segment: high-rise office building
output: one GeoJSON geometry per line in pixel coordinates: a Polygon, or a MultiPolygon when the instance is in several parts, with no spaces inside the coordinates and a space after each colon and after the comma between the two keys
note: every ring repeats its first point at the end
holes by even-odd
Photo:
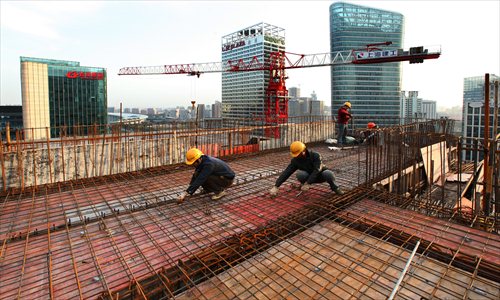
{"type": "Polygon", "coordinates": [[[317,99],[317,95],[314,90],[311,95],[311,99],[314,100],[319,100],[317,99]]]}
{"type": "Polygon", "coordinates": [[[156,115],[157,113],[157,109],[155,108],[147,108],[147,115],[156,115]]]}
{"type": "Polygon", "coordinates": [[[204,114],[204,118],[212,118],[212,105],[206,105],[205,107],[204,114]]]}
{"type": "Polygon", "coordinates": [[[222,116],[222,105],[220,101],[215,101],[214,105],[213,103],[212,106],[212,118],[221,118],[222,116]]]}
{"type": "MultiPolygon", "coordinates": [[[[264,105],[269,79],[269,71],[254,71],[252,72],[222,72],[222,117],[234,119],[237,118],[264,118],[264,105]]],[[[260,23],[255,25],[242,29],[222,37],[222,62],[243,60],[247,64],[255,57],[262,63],[272,52],[285,50],[285,29],[265,23],[260,23]]]]}
{"type": "MultiPolygon", "coordinates": [[[[481,151],[474,151],[470,148],[474,143],[474,139],[484,140],[485,131],[484,129],[485,123],[485,111],[484,102],[470,101],[464,102],[465,112],[465,117],[463,123],[465,130],[464,142],[469,146],[465,148],[469,149],[464,151],[464,159],[469,161],[474,160],[478,161],[484,159],[484,153],[481,151]]],[[[489,112],[490,116],[489,121],[489,138],[493,137],[494,125],[493,121],[494,119],[494,103],[490,102],[490,108],[489,112]]],[[[500,132],[500,126],[497,126],[496,133],[500,132]]],[[[482,142],[478,142],[478,146],[482,144],[482,142]]]]}
{"type": "Polygon", "coordinates": [[[26,139],[36,139],[47,138],[45,128],[49,127],[51,137],[58,137],[62,129],[66,134],[72,134],[75,126],[84,126],[78,130],[78,134],[86,134],[86,125],[102,125],[107,124],[107,100],[106,69],[97,67],[88,67],[80,66],[80,62],[25,57],[20,57],[21,71],[21,84],[24,128],[39,128],[35,130],[26,131],[26,139]]]}
{"type": "Polygon", "coordinates": [[[200,120],[204,119],[205,115],[205,105],[203,104],[198,104],[195,110],[194,111],[194,118],[198,120],[200,120]]]}
{"type": "MultiPolygon", "coordinates": [[[[399,124],[400,107],[401,69],[399,62],[389,63],[360,65],[348,64],[331,66],[331,91],[332,117],[337,115],[337,111],[346,100],[352,103],[351,110],[354,116],[354,126],[365,126],[366,120],[373,121],[382,126],[399,124]]],[[[330,42],[331,52],[346,51],[365,48],[369,44],[373,44],[388,41],[392,42],[389,48],[402,48],[402,44],[404,28],[404,16],[399,13],[346,3],[338,2],[330,5],[330,42]]],[[[380,49],[386,49],[381,45],[380,49]]]]}
{"type": "Polygon", "coordinates": [[[413,122],[417,118],[422,118],[422,99],[418,97],[418,91],[408,91],[408,93],[401,91],[400,94],[400,124],[407,124],[413,122]]]}
{"type": "Polygon", "coordinates": [[[288,90],[288,94],[291,100],[292,99],[299,98],[300,96],[300,88],[296,87],[290,87],[288,90]]]}
{"type": "MultiPolygon", "coordinates": [[[[472,145],[475,138],[479,139],[483,139],[485,134],[484,128],[485,122],[485,109],[484,105],[485,91],[485,76],[476,76],[472,77],[464,78],[463,100],[462,123],[462,135],[466,144],[472,145]]],[[[499,76],[490,73],[489,92],[489,98],[490,105],[489,112],[490,116],[489,123],[489,138],[493,137],[494,125],[493,121],[494,113],[494,82],[500,80],[499,76]]],[[[464,160],[479,160],[483,159],[483,154],[479,151],[472,152],[471,150],[468,151],[464,151],[464,160]]],[[[500,123],[495,132],[500,132],[500,123]]]]}
{"type": "Polygon", "coordinates": [[[291,117],[295,117],[300,116],[302,115],[301,108],[301,104],[299,100],[294,98],[292,99],[290,99],[288,103],[288,116],[291,117]]]}
{"type": "Polygon", "coordinates": [[[437,119],[437,102],[432,100],[422,100],[422,114],[425,119],[437,119]]]}
{"type": "MultiPolygon", "coordinates": [[[[485,88],[484,84],[485,78],[484,76],[476,76],[464,78],[463,93],[463,98],[462,119],[463,121],[462,134],[465,138],[467,135],[466,122],[468,109],[466,104],[473,102],[484,102],[484,92],[485,88]]],[[[500,80],[499,76],[490,73],[490,103],[493,103],[494,99],[494,80],[500,80]]]]}
{"type": "Polygon", "coordinates": [[[310,115],[313,116],[319,116],[323,115],[323,112],[324,102],[319,100],[311,100],[310,103],[310,115]]]}

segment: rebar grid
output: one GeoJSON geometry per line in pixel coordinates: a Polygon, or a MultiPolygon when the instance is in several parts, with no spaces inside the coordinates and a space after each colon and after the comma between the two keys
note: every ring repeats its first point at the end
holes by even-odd
{"type": "MultiPolygon", "coordinates": [[[[389,295],[405,263],[410,251],[363,233],[347,228],[329,220],[321,223],[299,234],[221,274],[176,297],[178,299],[295,299],[346,299],[351,298],[384,299],[389,295]]],[[[467,273],[461,270],[429,258],[424,254],[418,254],[397,294],[398,299],[432,298],[433,293],[435,298],[466,298],[495,299],[498,295],[498,284],[467,273]]]]}
{"type": "MultiPolygon", "coordinates": [[[[128,256],[122,251],[127,251],[134,247],[132,236],[127,237],[133,242],[118,244],[113,236],[114,232],[124,232],[128,235],[127,226],[132,222],[140,225],[143,235],[148,232],[147,227],[162,223],[155,214],[166,216],[161,211],[167,206],[172,206],[171,199],[184,188],[189,179],[191,170],[183,168],[184,171],[167,174],[161,180],[156,174],[138,173],[132,178],[127,174],[99,178],[92,182],[88,180],[71,183],[64,186],[65,190],[60,189],[58,193],[38,193],[37,197],[19,194],[16,202],[7,197],[2,204],[2,235],[1,270],[7,274],[5,282],[9,282],[10,277],[16,273],[10,270],[17,267],[8,263],[9,255],[20,255],[25,258],[30,257],[30,252],[17,247],[24,239],[26,245],[30,244],[30,248],[47,249],[46,253],[50,259],[48,269],[52,268],[51,262],[64,256],[73,257],[73,262],[66,267],[73,266],[76,284],[80,286],[82,282],[90,278],[100,284],[104,290],[108,289],[108,282],[114,278],[104,274],[102,263],[99,257],[108,257],[106,261],[115,260],[119,261],[124,272],[119,275],[130,274],[132,281],[136,272],[130,270],[129,264],[120,257],[128,256]],[[80,264],[94,264],[97,271],[93,275],[81,270],[80,264]],[[53,249],[55,242],[67,238],[70,247],[53,249]],[[85,240],[88,245],[73,250],[73,240],[85,240]],[[139,211],[147,213],[138,220],[134,213],[139,211]],[[161,209],[158,213],[150,211],[156,207],[161,209]],[[82,257],[81,261],[76,262],[74,257],[82,257]],[[92,240],[97,238],[97,244],[92,240]],[[28,219],[29,225],[25,227],[28,219]],[[46,235],[51,238],[46,240],[46,235]]],[[[276,166],[261,168],[262,162],[256,161],[252,163],[253,158],[239,163],[235,162],[235,168],[240,175],[236,185],[256,181],[265,176],[273,176],[277,174],[276,166]]],[[[19,283],[19,292],[22,283],[27,281],[22,270],[20,275],[12,277],[19,283]]],[[[49,281],[58,284],[58,272],[49,274],[49,281]]],[[[289,158],[284,154],[279,162],[281,170],[289,158]]],[[[159,228],[166,234],[177,231],[175,228],[159,228]]],[[[235,230],[245,230],[244,225],[237,221],[235,230]]],[[[174,205],[174,208],[180,216],[184,216],[185,212],[174,205]]],[[[86,290],[82,287],[78,294],[85,295],[86,290]]],[[[203,214],[209,213],[206,208],[202,207],[203,214]]],[[[154,240],[153,236],[147,236],[147,240],[154,240]]],[[[23,269],[28,264],[24,261],[22,265],[23,269]]],[[[77,290],[67,285],[73,291],[77,290]]],[[[151,233],[158,233],[154,229],[151,233]]],[[[243,192],[249,193],[245,188],[243,192]]],[[[136,250],[141,247],[134,246],[136,250]]]]}
{"type": "MultiPolygon", "coordinates": [[[[289,184],[285,186],[280,197],[272,200],[267,194],[277,175],[290,160],[286,151],[238,159],[230,162],[238,177],[228,196],[217,202],[210,201],[207,195],[198,195],[180,206],[174,203],[175,195],[184,189],[193,169],[168,167],[127,174],[120,174],[57,185],[61,190],[6,196],[2,204],[0,268],[0,294],[2,298],[93,298],[97,296],[118,298],[133,296],[145,298],[178,297],[186,290],[200,298],[210,298],[199,284],[219,274],[235,273],[228,278],[248,288],[241,294],[218,284],[213,298],[272,298],[274,294],[295,299],[294,291],[313,290],[313,299],[328,295],[332,287],[347,295],[364,295],[372,298],[390,293],[390,286],[395,282],[404,262],[401,257],[417,238],[416,234],[399,235],[392,228],[385,231],[383,219],[370,220],[364,228],[362,218],[348,220],[339,214],[350,204],[368,198],[404,204],[405,198],[361,188],[340,198],[328,191],[327,185],[314,185],[311,191],[301,194],[289,184]],[[374,239],[379,246],[363,249],[340,239],[344,236],[355,237],[360,233],[343,233],[344,227],[352,227],[380,238],[374,239]],[[284,270],[278,262],[266,264],[247,259],[264,251],[276,251],[272,259],[289,259],[284,270]],[[254,274],[257,270],[270,276],[258,279],[257,284],[272,283],[271,291],[263,296],[251,287],[256,285],[254,279],[243,274],[254,274]],[[312,247],[304,246],[272,250],[302,232],[312,247]],[[373,256],[372,251],[392,258],[387,261],[381,258],[363,267],[372,271],[371,276],[353,268],[373,256]],[[330,221],[343,222],[343,227],[335,227],[338,237],[315,227],[330,221]],[[318,265],[313,261],[328,261],[327,267],[330,271],[305,272],[318,265]],[[338,256],[326,255],[314,247],[324,247],[324,240],[339,242],[342,247],[327,244],[326,250],[338,256]],[[292,274],[286,282],[271,276],[276,270],[292,274]],[[321,289],[309,279],[310,274],[322,279],[321,289]],[[252,262],[244,271],[233,267],[244,261],[243,265],[252,262]],[[382,247],[395,247],[399,252],[382,251],[382,247]],[[389,246],[385,240],[390,240],[399,246],[389,246]],[[340,281],[336,278],[349,278],[349,282],[340,281]],[[302,274],[291,272],[303,268],[302,274]]],[[[409,286],[411,291],[433,290],[434,296],[453,295],[454,290],[444,283],[451,282],[474,294],[488,297],[498,295],[490,291],[492,287],[498,289],[498,281],[494,284],[477,274],[491,264],[487,257],[480,257],[472,273],[456,269],[453,264],[468,254],[459,246],[452,256],[440,254],[443,250],[438,247],[428,247],[419,254],[434,265],[447,266],[445,272],[435,273],[434,267],[422,268],[440,278],[436,283],[424,276],[417,277],[419,285],[405,281],[399,295],[409,286]],[[450,275],[458,272],[465,280],[452,279],[450,275]],[[422,287],[423,278],[430,281],[430,287],[422,287]],[[426,258],[437,258],[446,264],[426,258]]],[[[362,151],[329,152],[320,148],[325,163],[333,168],[342,187],[349,189],[363,184],[364,172],[362,151]]],[[[489,241],[499,241],[493,234],[489,241]]],[[[429,240],[429,245],[439,244],[429,240]]]]}

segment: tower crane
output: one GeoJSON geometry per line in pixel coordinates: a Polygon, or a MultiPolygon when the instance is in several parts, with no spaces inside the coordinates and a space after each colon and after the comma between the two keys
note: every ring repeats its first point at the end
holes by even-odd
{"type": "MultiPolygon", "coordinates": [[[[151,66],[125,67],[120,69],[118,75],[152,75],[185,74],[198,77],[202,74],[207,73],[234,72],[269,71],[270,75],[264,103],[265,122],[269,125],[285,124],[288,120],[288,91],[285,84],[286,79],[285,70],[291,69],[349,64],[359,65],[407,61],[411,63],[421,63],[426,59],[435,59],[440,57],[441,49],[430,51],[422,46],[418,47],[412,47],[407,51],[400,49],[382,49],[378,46],[389,46],[393,42],[382,42],[384,43],[369,44],[365,48],[331,53],[309,54],[299,54],[282,51],[272,52],[263,59],[257,56],[220,62],[198,63],[151,66]]],[[[274,133],[274,137],[280,137],[277,128],[274,133]]]]}

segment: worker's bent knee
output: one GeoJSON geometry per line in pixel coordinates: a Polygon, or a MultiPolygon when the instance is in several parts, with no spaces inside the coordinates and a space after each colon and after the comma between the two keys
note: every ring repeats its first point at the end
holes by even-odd
{"type": "Polygon", "coordinates": [[[330,170],[326,170],[322,172],[322,177],[323,175],[324,180],[329,181],[335,181],[335,177],[333,172],[330,170]]]}
{"type": "Polygon", "coordinates": [[[301,182],[302,183],[306,182],[309,177],[309,173],[308,173],[305,171],[299,170],[298,172],[297,170],[296,176],[297,180],[301,182]]]}

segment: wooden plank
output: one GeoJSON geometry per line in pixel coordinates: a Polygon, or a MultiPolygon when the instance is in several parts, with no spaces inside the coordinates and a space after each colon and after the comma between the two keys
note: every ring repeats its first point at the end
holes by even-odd
{"type": "Polygon", "coordinates": [[[448,158],[448,153],[446,149],[446,142],[442,142],[421,148],[421,153],[424,165],[425,170],[428,177],[429,184],[435,183],[440,186],[444,186],[446,175],[449,171],[448,158]]]}

